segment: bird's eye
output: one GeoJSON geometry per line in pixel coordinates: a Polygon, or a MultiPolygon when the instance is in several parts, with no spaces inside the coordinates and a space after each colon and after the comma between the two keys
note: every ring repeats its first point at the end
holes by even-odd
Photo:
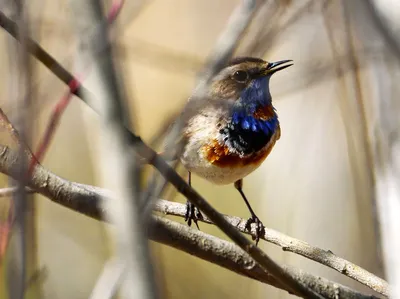
{"type": "Polygon", "coordinates": [[[233,79],[238,82],[241,83],[245,83],[247,81],[248,77],[248,73],[245,71],[236,71],[233,75],[233,79]]]}

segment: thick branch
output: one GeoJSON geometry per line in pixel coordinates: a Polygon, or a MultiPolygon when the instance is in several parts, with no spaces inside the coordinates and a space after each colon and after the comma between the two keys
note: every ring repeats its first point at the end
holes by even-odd
{"type": "MultiPolygon", "coordinates": [[[[103,213],[100,202],[101,198],[111,198],[111,192],[97,187],[71,182],[61,178],[44,168],[38,164],[34,172],[30,182],[30,187],[55,202],[75,211],[96,219],[102,220],[103,213]]],[[[295,239],[278,232],[271,229],[265,228],[265,234],[262,238],[267,241],[282,247],[284,251],[289,251],[303,256],[327,266],[338,271],[343,274],[354,279],[359,282],[384,295],[388,296],[388,284],[383,280],[354,264],[333,254],[333,253],[310,245],[303,241],[295,239]]],[[[13,172],[13,167],[18,161],[18,157],[17,153],[5,146],[0,145],[0,172],[13,176],[17,174],[13,172]]],[[[176,203],[163,200],[158,200],[155,206],[155,210],[167,214],[179,216],[183,216],[185,212],[183,204],[176,203]]],[[[239,217],[225,216],[225,219],[242,232],[249,233],[245,228],[245,220],[239,217]]],[[[196,250],[184,242],[181,246],[175,237],[169,241],[165,240],[165,244],[169,245],[189,253],[197,251],[196,250]]],[[[268,283],[267,281],[256,278],[258,276],[244,274],[247,276],[268,283]]],[[[206,258],[199,255],[195,255],[214,263],[214,258],[206,258]]],[[[211,223],[208,218],[204,218],[203,222],[211,223]]],[[[191,234],[198,232],[195,230],[190,230],[191,234]]],[[[161,242],[152,235],[151,238],[161,242]]],[[[230,269],[230,268],[218,263],[217,264],[230,269]]],[[[254,225],[251,230],[255,230],[254,225]]],[[[13,190],[7,190],[8,193],[13,190]]]]}

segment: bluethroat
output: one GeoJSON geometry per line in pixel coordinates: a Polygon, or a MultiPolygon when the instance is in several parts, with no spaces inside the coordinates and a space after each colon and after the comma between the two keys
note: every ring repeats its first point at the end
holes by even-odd
{"type": "MultiPolygon", "coordinates": [[[[213,78],[208,93],[203,105],[191,115],[185,123],[182,134],[184,145],[180,158],[182,163],[189,173],[189,184],[191,184],[191,172],[213,183],[223,185],[233,183],[248,207],[251,216],[247,222],[246,228],[250,229],[250,224],[255,223],[257,228],[256,233],[253,237],[257,243],[264,230],[264,226],[253,210],[243,191],[243,178],[258,168],[270,153],[281,133],[277,114],[272,102],[269,86],[270,79],[273,74],[292,65],[288,63],[293,60],[284,60],[270,63],[258,58],[246,57],[240,57],[234,59],[213,78]]],[[[187,205],[186,220],[189,226],[202,215],[188,200],[187,205]]]]}

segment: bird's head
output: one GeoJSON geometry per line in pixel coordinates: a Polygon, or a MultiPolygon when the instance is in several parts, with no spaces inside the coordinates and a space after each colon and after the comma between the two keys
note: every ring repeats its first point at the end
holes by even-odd
{"type": "Polygon", "coordinates": [[[288,64],[293,60],[285,60],[274,62],[268,62],[258,58],[246,57],[240,57],[234,59],[214,77],[211,87],[211,96],[215,99],[231,99],[238,100],[245,97],[262,97],[270,101],[269,84],[270,77],[275,73],[292,65],[293,64],[288,64]]]}

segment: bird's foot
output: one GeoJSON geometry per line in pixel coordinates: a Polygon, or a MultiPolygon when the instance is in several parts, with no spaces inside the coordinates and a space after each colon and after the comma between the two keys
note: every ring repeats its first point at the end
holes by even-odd
{"type": "Polygon", "coordinates": [[[203,219],[203,216],[200,211],[194,204],[189,201],[186,202],[186,206],[185,221],[187,222],[188,226],[191,226],[193,220],[199,230],[198,220],[203,219]]]}
{"type": "Polygon", "coordinates": [[[265,228],[263,224],[260,220],[255,214],[246,221],[245,228],[249,231],[251,235],[253,240],[255,240],[257,246],[260,239],[260,237],[264,236],[265,232],[265,228]],[[252,231],[251,226],[254,223],[256,227],[256,228],[255,232],[252,231]]]}

